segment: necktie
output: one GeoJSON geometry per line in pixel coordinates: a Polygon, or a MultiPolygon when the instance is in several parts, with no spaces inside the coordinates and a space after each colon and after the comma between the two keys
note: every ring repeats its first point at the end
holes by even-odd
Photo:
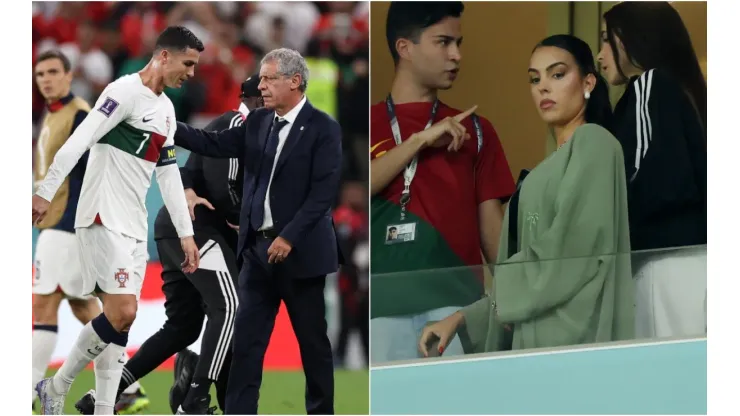
{"type": "Polygon", "coordinates": [[[253,230],[257,230],[261,227],[264,220],[264,202],[266,197],[279,142],[279,132],[284,126],[288,124],[288,121],[280,119],[276,116],[270,131],[262,158],[260,170],[257,181],[257,185],[251,203],[251,211],[250,222],[253,230]]]}

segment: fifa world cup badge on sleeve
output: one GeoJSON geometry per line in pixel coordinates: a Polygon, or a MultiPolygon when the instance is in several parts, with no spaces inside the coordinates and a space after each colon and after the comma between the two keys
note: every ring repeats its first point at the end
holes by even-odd
{"type": "Polygon", "coordinates": [[[126,288],[126,284],[129,279],[129,274],[123,268],[119,268],[117,273],[115,273],[115,279],[118,283],[119,284],[119,288],[126,288]]]}
{"type": "Polygon", "coordinates": [[[98,110],[102,113],[107,117],[109,117],[115,110],[119,105],[119,103],[111,98],[107,97],[103,103],[99,108],[98,110]]]}
{"type": "Polygon", "coordinates": [[[409,242],[414,242],[416,235],[416,222],[411,222],[413,223],[408,223],[391,225],[387,226],[386,232],[385,243],[387,245],[409,242]]]}

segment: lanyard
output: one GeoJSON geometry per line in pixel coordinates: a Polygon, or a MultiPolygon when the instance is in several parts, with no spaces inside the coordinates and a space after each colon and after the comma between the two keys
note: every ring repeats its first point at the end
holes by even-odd
{"type": "MultiPolygon", "coordinates": [[[[404,189],[402,192],[400,200],[401,208],[401,221],[405,220],[406,212],[406,207],[410,200],[410,187],[415,175],[418,163],[418,154],[413,157],[411,161],[404,170],[404,189]]],[[[386,99],[386,104],[392,132],[396,145],[401,145],[402,141],[400,129],[391,95],[389,94],[386,99]]],[[[433,124],[439,105],[439,100],[435,99],[433,103],[429,120],[424,129],[428,128],[433,124]]]]}

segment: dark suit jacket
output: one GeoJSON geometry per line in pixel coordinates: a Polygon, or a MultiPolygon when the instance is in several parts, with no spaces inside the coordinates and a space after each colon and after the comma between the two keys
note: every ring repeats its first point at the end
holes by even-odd
{"type": "MultiPolygon", "coordinates": [[[[311,277],[336,272],[341,259],[331,214],[332,205],[337,196],[340,179],[342,159],[341,129],[338,123],[325,113],[316,109],[307,100],[291,129],[277,162],[270,188],[270,204],[274,227],[278,234],[293,245],[291,252],[278,269],[293,277],[311,277]]],[[[217,158],[239,157],[244,167],[244,181],[237,258],[241,268],[242,254],[253,237],[249,224],[253,194],[257,185],[256,181],[271,124],[275,116],[274,111],[262,108],[250,113],[245,123],[240,126],[219,132],[209,132],[178,122],[175,138],[175,144],[202,155],[217,158]]]]}

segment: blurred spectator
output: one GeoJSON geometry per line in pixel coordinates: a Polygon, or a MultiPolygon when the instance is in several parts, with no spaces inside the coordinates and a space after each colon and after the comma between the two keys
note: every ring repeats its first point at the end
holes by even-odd
{"type": "Polygon", "coordinates": [[[366,362],[369,358],[369,247],[367,241],[368,237],[367,188],[362,182],[348,181],[343,186],[340,198],[340,203],[334,212],[333,216],[336,229],[339,236],[339,243],[348,262],[339,269],[339,293],[341,301],[340,324],[339,338],[336,345],[335,358],[338,366],[342,366],[346,358],[349,337],[354,330],[359,331],[362,341],[366,362]]]}
{"type": "MultiPolygon", "coordinates": [[[[249,3],[249,13],[244,32],[247,37],[264,50],[268,50],[270,34],[270,29],[275,17],[281,17],[286,27],[291,29],[285,33],[285,41],[283,46],[297,50],[303,54],[313,34],[316,23],[320,16],[317,4],[312,2],[257,2],[249,3]]],[[[346,2],[354,5],[358,4],[354,2],[346,2]]]]}
{"type": "MultiPolygon", "coordinates": [[[[140,56],[144,53],[145,39],[155,38],[167,25],[166,19],[165,15],[158,10],[153,2],[137,2],[135,3],[130,3],[131,7],[120,19],[120,29],[123,43],[127,49],[130,56],[140,56]]],[[[123,9],[125,3],[119,3],[123,9]]]]}
{"type": "Polygon", "coordinates": [[[129,52],[123,43],[123,39],[117,22],[113,21],[107,21],[101,25],[99,33],[100,45],[101,50],[110,58],[113,73],[115,78],[117,78],[121,71],[122,66],[129,58],[129,52]]]}
{"type": "Polygon", "coordinates": [[[70,60],[74,77],[72,84],[72,92],[79,97],[90,103],[94,103],[99,95],[109,83],[114,80],[114,76],[111,58],[96,45],[98,38],[98,30],[94,22],[90,20],[86,20],[79,23],[77,27],[77,38],[75,42],[69,42],[62,44],[59,48],[70,60]]]}
{"type": "Polygon", "coordinates": [[[308,54],[322,57],[323,61],[317,64],[322,79],[329,78],[327,62],[331,62],[337,73],[331,75],[336,81],[337,90],[328,101],[327,108],[336,108],[336,113],[329,112],[338,119],[343,128],[345,167],[348,171],[360,174],[359,178],[367,179],[368,161],[367,153],[369,133],[367,107],[369,100],[369,56],[367,11],[357,14],[353,12],[357,5],[341,2],[333,2],[326,5],[327,11],[320,18],[316,25],[315,36],[310,45],[308,54]],[[336,106],[335,102],[341,102],[342,106],[336,106]]]}

